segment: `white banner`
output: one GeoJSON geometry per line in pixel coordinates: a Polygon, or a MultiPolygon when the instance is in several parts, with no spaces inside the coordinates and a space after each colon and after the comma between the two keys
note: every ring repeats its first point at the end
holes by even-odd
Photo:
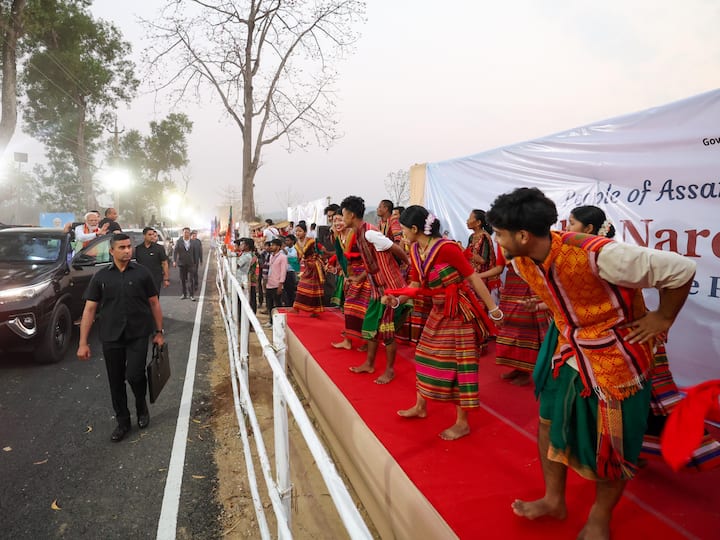
{"type": "Polygon", "coordinates": [[[316,200],[307,202],[293,207],[288,207],[287,212],[287,219],[296,224],[300,221],[304,220],[309,228],[312,223],[316,223],[318,226],[326,224],[326,219],[324,215],[324,209],[329,205],[328,198],[322,198],[316,200]]]}
{"type": "MultiPolygon", "coordinates": [[[[441,229],[449,231],[451,237],[466,242],[469,234],[464,223],[473,208],[487,210],[497,196],[518,187],[538,187],[557,203],[560,220],[566,220],[571,209],[584,203],[602,207],[615,225],[617,240],[679,253],[696,261],[698,266],[690,298],[671,331],[668,349],[671,368],[679,385],[688,385],[711,379],[720,379],[720,92],[716,90],[692,98],[538,139],[465,157],[427,165],[426,206],[442,219],[441,229]]],[[[657,292],[646,293],[649,305],[657,306],[657,292]]]]}

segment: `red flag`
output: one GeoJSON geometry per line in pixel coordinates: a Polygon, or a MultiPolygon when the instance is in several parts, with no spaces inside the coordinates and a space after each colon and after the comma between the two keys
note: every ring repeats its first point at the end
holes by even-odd
{"type": "Polygon", "coordinates": [[[232,208],[232,206],[230,206],[229,213],[229,218],[228,225],[225,236],[224,243],[228,246],[231,244],[233,235],[232,208]]]}
{"type": "Polygon", "coordinates": [[[676,472],[687,463],[696,449],[700,448],[705,430],[705,418],[712,413],[717,414],[720,410],[720,380],[708,380],[689,389],[685,398],[677,404],[667,419],[661,437],[661,451],[664,459],[676,472]]]}

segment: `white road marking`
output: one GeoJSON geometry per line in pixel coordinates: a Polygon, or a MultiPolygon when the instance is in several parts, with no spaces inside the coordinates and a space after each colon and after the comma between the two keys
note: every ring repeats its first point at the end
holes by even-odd
{"type": "Polygon", "coordinates": [[[174,439],[157,532],[156,540],[172,540],[176,539],[177,521],[188,434],[195,376],[199,338],[209,264],[207,260],[205,268],[200,295],[198,300],[183,389],[174,439]]]}

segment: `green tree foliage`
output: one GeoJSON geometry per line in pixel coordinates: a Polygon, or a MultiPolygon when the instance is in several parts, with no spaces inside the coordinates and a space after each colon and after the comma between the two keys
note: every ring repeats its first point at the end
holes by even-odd
{"type": "Polygon", "coordinates": [[[39,207],[43,208],[48,212],[73,212],[79,217],[89,210],[96,209],[96,205],[85,206],[84,189],[82,185],[75,166],[67,158],[65,152],[49,147],[46,153],[47,165],[37,165],[34,169],[33,191],[39,207]]]}
{"type": "MultiPolygon", "coordinates": [[[[172,174],[188,165],[187,146],[187,136],[192,132],[192,123],[186,115],[181,113],[172,113],[159,122],[150,122],[150,135],[144,136],[137,130],[131,130],[120,137],[117,152],[117,166],[126,170],[132,179],[132,189],[122,195],[122,213],[124,223],[147,224],[152,216],[160,216],[165,192],[175,187],[172,174]]],[[[114,148],[109,151],[109,162],[115,162],[114,148]]]]}
{"type": "Polygon", "coordinates": [[[121,219],[122,223],[126,225],[143,224],[143,219],[148,206],[153,203],[153,195],[151,191],[146,189],[147,180],[146,161],[143,137],[139,130],[131,130],[120,137],[116,156],[114,147],[109,151],[106,162],[127,172],[130,179],[130,185],[128,190],[122,192],[121,219]]]}
{"type": "Polygon", "coordinates": [[[0,155],[3,154],[16,129],[19,92],[17,74],[19,65],[25,67],[32,66],[27,61],[28,57],[39,48],[43,46],[41,39],[47,28],[54,24],[59,6],[66,4],[86,8],[92,4],[91,0],[1,0],[0,5],[0,69],[2,82],[0,86],[0,155]]]}
{"type": "Polygon", "coordinates": [[[17,47],[23,32],[23,21],[26,4],[26,0],[14,0],[10,2],[0,2],[0,71],[2,75],[0,103],[0,156],[4,152],[16,129],[17,117],[17,47]]]}
{"type": "Polygon", "coordinates": [[[50,183],[48,189],[59,200],[80,197],[73,206],[81,210],[97,206],[96,195],[99,189],[94,179],[97,171],[94,159],[100,145],[104,126],[119,102],[130,102],[139,84],[134,75],[134,66],[129,59],[130,45],[122,40],[119,30],[107,22],[93,19],[87,8],[87,2],[58,2],[56,10],[43,13],[34,19],[33,36],[38,45],[29,56],[21,79],[25,92],[25,131],[45,144],[48,154],[47,179],[50,183]],[[80,194],[76,187],[79,180],[80,194]]]}
{"type": "MultiPolygon", "coordinates": [[[[159,122],[150,122],[151,136],[145,140],[145,148],[148,160],[147,165],[155,182],[162,184],[163,180],[161,174],[177,170],[188,164],[186,136],[192,131],[193,124],[185,114],[179,113],[171,113],[167,118],[159,122]]],[[[164,182],[169,181],[169,177],[165,177],[164,182]]]]}

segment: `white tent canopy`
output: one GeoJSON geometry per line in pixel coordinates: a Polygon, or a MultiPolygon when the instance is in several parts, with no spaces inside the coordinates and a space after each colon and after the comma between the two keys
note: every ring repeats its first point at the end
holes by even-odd
{"type": "Polygon", "coordinates": [[[306,202],[292,207],[287,208],[287,220],[296,224],[300,221],[305,221],[308,226],[313,223],[320,225],[326,225],[326,219],[324,215],[324,210],[329,204],[329,197],[326,197],[306,202]]]}
{"type": "MultiPolygon", "coordinates": [[[[720,90],[715,90],[685,100],[581,127],[553,135],[460,158],[424,165],[425,181],[422,186],[422,166],[411,169],[413,201],[421,202],[442,219],[442,230],[449,230],[451,236],[464,242],[469,235],[464,222],[473,208],[488,209],[497,196],[518,187],[538,187],[556,202],[561,220],[566,219],[571,209],[582,204],[594,204],[604,209],[616,227],[618,240],[676,252],[694,259],[698,265],[695,283],[686,307],[671,331],[668,345],[671,368],[679,384],[692,384],[709,379],[720,379],[720,176],[720,90]]],[[[651,291],[648,295],[649,304],[656,305],[658,296],[651,291]]]]}

